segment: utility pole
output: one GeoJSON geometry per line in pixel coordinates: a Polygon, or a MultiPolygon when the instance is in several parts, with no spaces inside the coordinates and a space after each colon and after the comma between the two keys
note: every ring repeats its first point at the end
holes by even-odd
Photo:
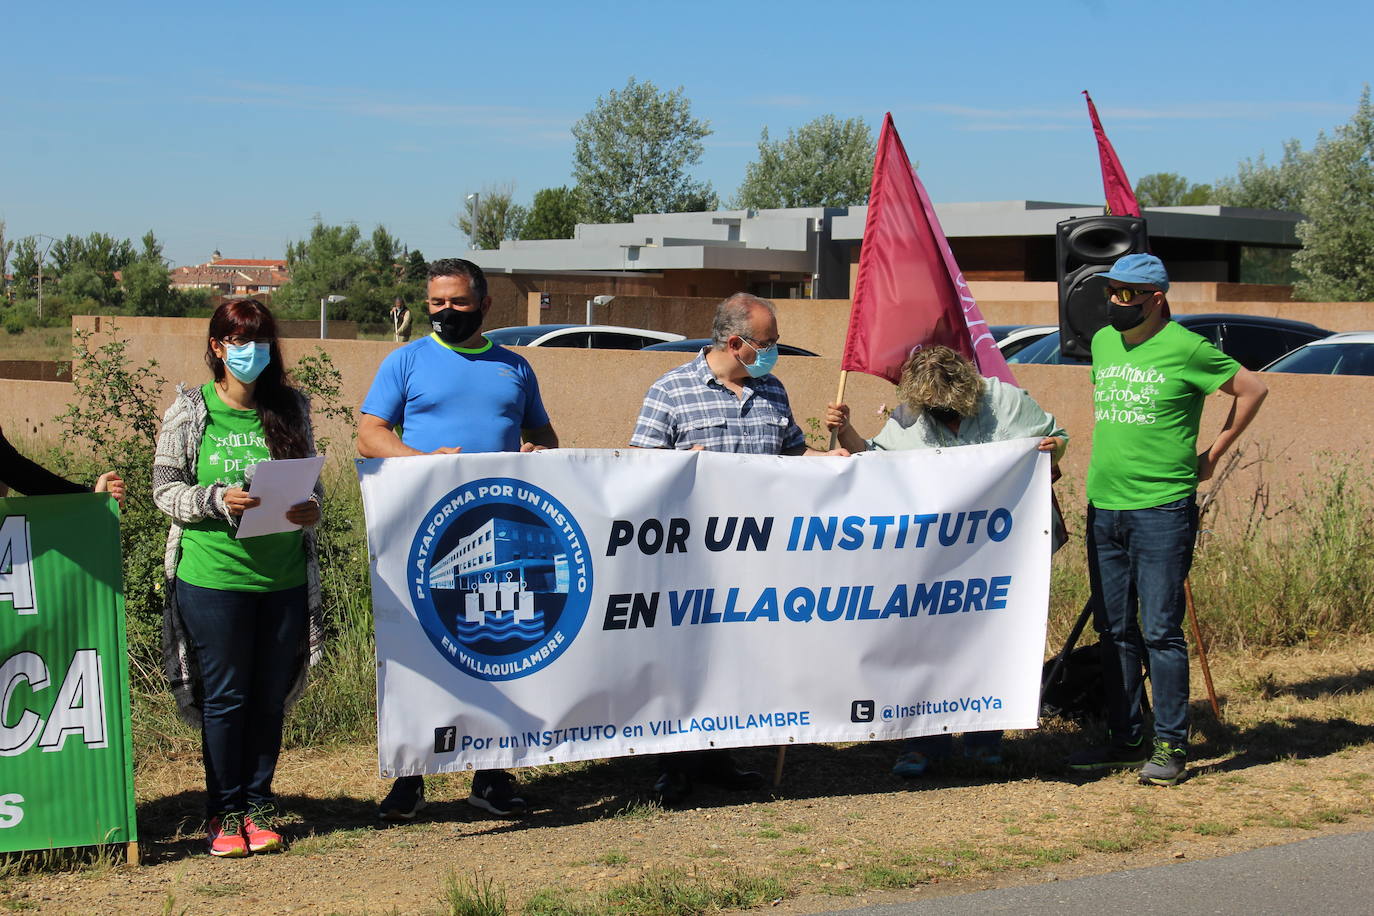
{"type": "MultiPolygon", "coordinates": [[[[55,238],[41,233],[33,235],[36,239],[47,239],[49,244],[42,249],[38,256],[37,295],[37,318],[40,325],[43,317],[42,295],[43,263],[53,244],[57,242],[55,238]]],[[[37,250],[37,244],[34,249],[37,250]]]]}

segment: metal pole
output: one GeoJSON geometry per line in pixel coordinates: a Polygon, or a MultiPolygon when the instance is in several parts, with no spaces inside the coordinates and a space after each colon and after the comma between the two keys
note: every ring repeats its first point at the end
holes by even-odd
{"type": "Polygon", "coordinates": [[[593,324],[593,300],[589,298],[586,302],[585,324],[589,326],[593,324]]]}
{"type": "Polygon", "coordinates": [[[474,192],[466,198],[472,202],[472,210],[470,242],[470,248],[476,251],[479,247],[478,242],[478,237],[480,230],[479,222],[480,210],[480,192],[474,192]]]}
{"type": "Polygon", "coordinates": [[[322,297],[320,301],[320,330],[319,337],[321,340],[326,339],[326,309],[327,297],[322,297]]]}

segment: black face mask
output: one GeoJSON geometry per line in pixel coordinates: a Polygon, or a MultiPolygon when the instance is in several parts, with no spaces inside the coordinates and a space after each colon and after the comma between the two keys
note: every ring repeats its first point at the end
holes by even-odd
{"type": "Polygon", "coordinates": [[[1119,331],[1127,331],[1139,325],[1145,320],[1144,309],[1144,302],[1133,306],[1119,305],[1110,306],[1110,320],[1113,327],[1119,331]]]}
{"type": "Polygon", "coordinates": [[[940,407],[933,406],[925,408],[933,419],[943,423],[947,423],[958,420],[962,417],[957,411],[947,407],[940,407]]]}
{"type": "Polygon", "coordinates": [[[456,347],[467,340],[481,328],[484,316],[481,310],[463,311],[450,307],[446,307],[430,315],[431,325],[437,335],[446,343],[456,347]]]}

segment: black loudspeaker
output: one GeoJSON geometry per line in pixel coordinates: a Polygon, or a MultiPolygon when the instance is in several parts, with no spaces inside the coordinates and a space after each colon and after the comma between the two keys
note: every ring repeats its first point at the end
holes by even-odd
{"type": "Polygon", "coordinates": [[[1104,292],[1106,281],[1100,276],[1119,258],[1128,254],[1149,252],[1146,222],[1143,218],[1124,216],[1095,216],[1065,220],[1057,224],[1056,249],[1061,355],[1084,359],[1090,358],[1090,343],[1094,334],[1109,323],[1108,306],[1104,292]]]}

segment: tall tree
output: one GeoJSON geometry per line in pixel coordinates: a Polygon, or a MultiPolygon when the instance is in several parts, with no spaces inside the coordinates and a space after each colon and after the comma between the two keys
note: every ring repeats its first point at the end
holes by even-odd
{"type": "Polygon", "coordinates": [[[457,216],[458,227],[470,239],[473,249],[498,249],[502,240],[520,238],[527,212],[524,207],[513,202],[514,184],[510,182],[500,184],[484,185],[480,191],[466,196],[464,208],[457,216]]]}
{"type": "Polygon", "coordinates": [[[557,188],[546,188],[536,192],[520,235],[520,239],[565,239],[572,238],[580,215],[581,203],[576,189],[561,186],[557,188]]]}
{"type": "Polygon", "coordinates": [[[1349,122],[1336,128],[1333,137],[1320,136],[1310,155],[1306,189],[1300,207],[1306,218],[1296,229],[1303,247],[1294,257],[1294,266],[1303,277],[1295,286],[1296,295],[1310,301],[1374,301],[1374,110],[1371,106],[1369,84],[1365,85],[1356,111],[1349,122]]]}
{"type": "Polygon", "coordinates": [[[137,259],[123,270],[124,301],[126,307],[135,315],[160,316],[176,316],[182,313],[181,300],[170,287],[170,275],[163,253],[163,247],[150,229],[141,239],[142,249],[137,259]]]}
{"type": "Polygon", "coordinates": [[[317,312],[320,300],[331,295],[349,295],[358,279],[368,273],[369,251],[356,224],[331,225],[317,219],[308,239],[289,243],[285,254],[292,280],[273,295],[274,303],[282,306],[283,310],[299,317],[307,317],[317,312]]]}
{"type": "Polygon", "coordinates": [[[702,161],[703,139],[712,133],[708,122],[692,117],[690,103],[681,87],[664,93],[650,81],[638,82],[631,76],[624,89],[598,98],[593,109],[571,127],[575,140],[573,173],[585,205],[584,217],[593,222],[628,222],[635,213],[681,212],[714,209],[719,201],[709,183],[695,180],[688,173],[702,161]]]}
{"type": "Polygon", "coordinates": [[[6,222],[0,218],[0,299],[8,302],[11,294],[8,268],[10,256],[14,248],[14,242],[6,238],[6,222]]]}
{"type": "Polygon", "coordinates": [[[1141,207],[1197,206],[1212,203],[1213,189],[1211,185],[1190,182],[1187,178],[1177,173],[1160,172],[1143,175],[1137,183],[1134,193],[1141,207]]]}
{"type": "Polygon", "coordinates": [[[402,246],[398,240],[394,238],[384,226],[379,224],[375,227],[370,240],[369,252],[370,268],[380,284],[389,285],[397,280],[397,267],[402,255],[402,246]]]}
{"type": "Polygon", "coordinates": [[[112,274],[116,271],[120,271],[134,260],[135,252],[132,243],[126,239],[116,239],[102,232],[92,232],[86,238],[70,234],[52,245],[50,254],[56,273],[60,275],[79,264],[84,265],[96,273],[110,276],[113,284],[112,274]]]}
{"type": "Polygon", "coordinates": [[[15,286],[19,291],[18,295],[23,298],[32,295],[37,281],[41,249],[35,236],[27,236],[19,239],[15,244],[12,261],[12,268],[15,286]]]}
{"type": "Polygon", "coordinates": [[[1301,212],[1302,200],[1308,182],[1311,154],[1303,151],[1299,140],[1291,139],[1285,143],[1280,163],[1269,165],[1262,152],[1256,159],[1246,159],[1239,164],[1236,175],[1218,180],[1214,188],[1213,201],[1226,206],[1301,212]]]}
{"type": "Polygon", "coordinates": [[[789,132],[784,140],[771,141],[767,127],[763,128],[758,146],[758,159],[746,166],[745,177],[735,197],[734,206],[744,208],[771,208],[856,205],[866,203],[871,183],[875,144],[871,129],[861,117],[842,120],[827,114],[789,132]]]}
{"type": "Polygon", "coordinates": [[[425,257],[419,249],[410,250],[405,267],[405,277],[407,281],[422,284],[426,283],[428,267],[425,257]]]}

